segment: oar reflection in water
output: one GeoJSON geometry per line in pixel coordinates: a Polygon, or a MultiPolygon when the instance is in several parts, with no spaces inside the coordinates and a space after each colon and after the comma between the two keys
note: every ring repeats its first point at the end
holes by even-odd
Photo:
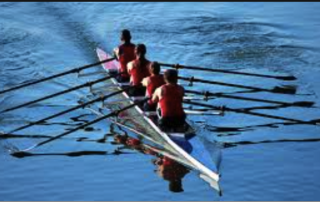
{"type": "Polygon", "coordinates": [[[247,145],[264,144],[271,143],[275,143],[296,142],[296,143],[303,142],[303,143],[310,142],[320,142],[320,138],[313,138],[309,139],[289,139],[271,140],[256,141],[247,141],[229,142],[221,142],[224,146],[224,148],[236,147],[237,146],[247,145]]]}
{"type": "Polygon", "coordinates": [[[131,154],[135,154],[137,153],[129,152],[124,152],[118,149],[117,149],[110,153],[107,151],[77,151],[73,152],[51,153],[36,153],[26,152],[22,151],[13,153],[12,156],[19,158],[29,157],[42,156],[61,156],[74,157],[98,155],[103,155],[101,156],[108,155],[116,155],[131,154]]]}
{"type": "MultiPolygon", "coordinates": [[[[216,126],[204,123],[203,121],[199,122],[199,121],[195,123],[200,123],[205,126],[203,127],[207,130],[211,132],[218,133],[217,136],[226,136],[241,135],[242,132],[251,131],[252,131],[263,128],[278,128],[281,126],[285,126],[300,125],[304,123],[286,122],[275,122],[264,124],[250,125],[234,127],[230,126],[220,127],[222,126],[216,126]]],[[[314,119],[309,122],[320,122],[320,120],[318,119],[314,119]]]]}

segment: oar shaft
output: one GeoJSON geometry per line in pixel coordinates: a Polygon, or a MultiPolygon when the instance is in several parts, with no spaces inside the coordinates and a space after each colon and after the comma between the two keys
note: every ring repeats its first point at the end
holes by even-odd
{"type": "Polygon", "coordinates": [[[213,93],[208,91],[204,92],[202,92],[191,90],[185,90],[186,93],[197,94],[195,95],[211,96],[225,98],[227,98],[241,100],[249,101],[260,102],[272,104],[290,105],[294,105],[294,103],[290,103],[279,101],[269,100],[254,98],[245,97],[239,96],[229,95],[225,95],[221,93],[213,93]]]}
{"type": "Polygon", "coordinates": [[[254,73],[240,72],[228,70],[217,69],[200,67],[191,66],[187,66],[175,64],[158,63],[162,66],[170,67],[178,69],[186,69],[202,71],[210,72],[214,72],[223,73],[240,75],[249,76],[259,77],[266,78],[270,78],[283,80],[287,80],[287,81],[297,79],[293,76],[277,76],[261,74],[254,73]]]}
{"type": "Polygon", "coordinates": [[[270,92],[274,93],[274,91],[269,89],[260,88],[256,87],[242,85],[238,84],[234,84],[226,83],[215,81],[211,81],[202,79],[194,78],[193,77],[189,78],[179,76],[179,79],[182,80],[193,82],[196,82],[209,84],[225,86],[239,88],[252,90],[257,91],[261,91],[270,92]]]}
{"type": "MultiPolygon", "coordinates": [[[[143,100],[133,104],[127,106],[119,110],[115,111],[112,112],[87,123],[63,133],[59,135],[53,137],[49,139],[39,143],[29,148],[31,148],[32,149],[48,143],[60,138],[67,135],[72,133],[76,131],[84,128],[88,126],[96,123],[108,118],[112,116],[116,116],[121,112],[133,107],[141,103],[146,102],[146,101],[151,98],[147,98],[143,100]]],[[[26,151],[31,149],[26,149],[28,150],[23,150],[26,151]]]]}
{"type": "MultiPolygon", "coordinates": [[[[300,120],[283,117],[279,116],[271,115],[264,114],[256,112],[243,111],[243,110],[229,108],[225,107],[224,110],[226,111],[230,111],[232,112],[246,114],[251,115],[268,118],[282,120],[288,121],[295,122],[303,124],[313,124],[310,122],[300,120]]],[[[208,104],[192,102],[191,101],[187,101],[186,104],[188,104],[205,107],[211,108],[217,110],[222,109],[219,107],[208,104]]]]}
{"type": "Polygon", "coordinates": [[[17,106],[6,109],[0,112],[0,114],[3,113],[15,110],[33,104],[49,99],[55,97],[71,92],[79,89],[82,88],[93,85],[100,82],[107,80],[114,77],[115,76],[108,76],[94,81],[92,82],[87,82],[87,83],[76,86],[69,89],[58,92],[44,97],[18,105],[17,106]]]}
{"type": "Polygon", "coordinates": [[[0,94],[2,94],[16,90],[33,85],[40,83],[56,78],[69,74],[74,73],[76,73],[89,68],[114,60],[116,58],[111,58],[98,62],[92,64],[86,65],[82,67],[72,69],[65,72],[59,73],[48,77],[31,82],[25,84],[21,84],[5,90],[0,91],[0,94]]]}

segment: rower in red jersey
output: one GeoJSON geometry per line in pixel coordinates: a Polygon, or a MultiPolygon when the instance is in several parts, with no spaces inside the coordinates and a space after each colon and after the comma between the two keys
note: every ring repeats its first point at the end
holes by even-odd
{"type": "Polygon", "coordinates": [[[120,66],[120,72],[124,72],[124,73],[118,76],[117,79],[120,82],[129,82],[130,77],[127,71],[127,64],[131,61],[135,59],[135,44],[131,43],[131,34],[129,30],[125,29],[123,30],[122,30],[120,39],[122,43],[120,46],[114,49],[114,53],[118,60],[119,60],[120,66]]]}
{"type": "MultiPolygon", "coordinates": [[[[152,62],[150,66],[150,70],[151,76],[150,76],[146,78],[142,81],[142,85],[146,87],[146,97],[152,98],[153,95],[156,89],[161,86],[165,84],[164,78],[162,74],[160,74],[160,67],[159,63],[155,62],[152,62]]],[[[153,102],[151,99],[147,102],[145,103],[144,108],[145,111],[156,111],[157,103],[153,102]]]]}
{"type": "Polygon", "coordinates": [[[156,89],[156,90],[152,98],[152,102],[158,102],[159,122],[159,127],[163,130],[181,128],[181,126],[184,126],[186,117],[182,104],[184,93],[184,88],[177,84],[178,76],[178,71],[171,69],[165,71],[164,75],[164,79],[166,84],[156,89]]]}
{"type": "Polygon", "coordinates": [[[142,84],[142,80],[147,77],[150,76],[150,72],[149,68],[150,64],[150,61],[146,59],[145,54],[146,56],[146,46],[143,44],[138,44],[135,49],[136,59],[128,63],[127,68],[128,72],[130,76],[130,84],[136,87],[131,89],[130,90],[129,94],[132,96],[144,96],[146,91],[146,89],[142,84]]]}

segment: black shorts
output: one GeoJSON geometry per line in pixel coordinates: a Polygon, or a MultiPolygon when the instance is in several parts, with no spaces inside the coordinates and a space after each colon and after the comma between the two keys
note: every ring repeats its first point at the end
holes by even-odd
{"type": "Polygon", "coordinates": [[[128,94],[131,96],[145,96],[146,92],[146,87],[145,87],[141,85],[142,86],[135,86],[134,88],[130,88],[128,91],[128,94]]]}
{"type": "MultiPolygon", "coordinates": [[[[184,126],[185,124],[186,116],[185,114],[180,117],[160,117],[158,121],[158,126],[159,124],[160,129],[165,131],[167,130],[179,128],[184,126]]],[[[156,112],[160,113],[160,109],[156,112]]]]}
{"type": "Polygon", "coordinates": [[[130,81],[130,77],[124,77],[120,75],[119,74],[116,78],[118,82],[123,83],[128,83],[130,81]]]}
{"type": "Polygon", "coordinates": [[[146,102],[143,107],[143,110],[146,111],[156,111],[157,105],[158,104],[152,104],[152,105],[147,102],[146,102]]]}
{"type": "Polygon", "coordinates": [[[159,126],[167,127],[172,128],[183,126],[185,123],[186,117],[184,116],[180,117],[163,117],[159,118],[159,126]]]}

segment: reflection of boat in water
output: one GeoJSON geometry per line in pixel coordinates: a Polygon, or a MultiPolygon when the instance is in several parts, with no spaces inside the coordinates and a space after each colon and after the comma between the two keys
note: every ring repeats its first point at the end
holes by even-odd
{"type": "Polygon", "coordinates": [[[153,155],[156,158],[151,161],[156,167],[155,172],[163,179],[169,182],[169,190],[173,192],[183,192],[182,184],[182,180],[186,174],[190,172],[188,168],[182,164],[176,161],[165,155],[165,152],[159,154],[160,149],[142,142],[139,140],[126,135],[115,135],[114,137],[116,143],[124,145],[123,148],[127,148],[133,150],[135,150],[143,154],[153,155]]]}
{"type": "MultiPolygon", "coordinates": [[[[218,171],[212,153],[214,145],[210,142],[207,142],[195,134],[195,132],[191,125],[187,123],[188,127],[182,131],[166,132],[161,131],[157,125],[155,120],[157,117],[151,113],[145,113],[138,105],[119,114],[119,116],[111,119],[112,122],[138,135],[142,138],[157,146],[157,148],[152,148],[160,154],[164,155],[200,173],[200,177],[206,181],[221,194],[221,191],[218,183],[219,179],[218,171]]],[[[96,105],[90,107],[91,110],[100,116],[102,116],[107,113],[105,110],[118,110],[135,102],[140,100],[142,98],[136,97],[131,97],[125,92],[124,92],[113,97],[115,99],[106,101],[103,108],[96,105]]],[[[111,79],[111,83],[110,80],[105,81],[106,86],[103,93],[111,93],[127,87],[129,84],[120,83],[115,79],[111,79]]],[[[119,67],[119,63],[116,61],[102,64],[106,74],[118,71],[119,67]]],[[[102,61],[111,57],[101,49],[97,49],[98,58],[102,61]]]]}

